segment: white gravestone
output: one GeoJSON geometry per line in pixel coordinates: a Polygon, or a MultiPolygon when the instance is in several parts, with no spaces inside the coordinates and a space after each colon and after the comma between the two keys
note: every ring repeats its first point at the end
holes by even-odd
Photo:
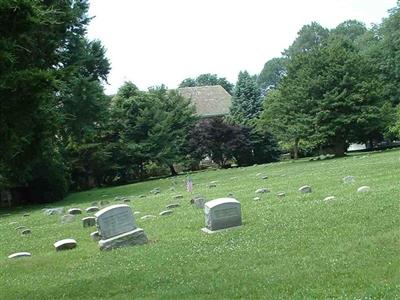
{"type": "Polygon", "coordinates": [[[120,204],[107,207],[99,211],[95,214],[97,226],[101,239],[99,242],[100,250],[108,250],[121,247],[147,243],[147,238],[143,230],[143,229],[136,227],[134,216],[130,207],[124,204],[120,204]]]}
{"type": "Polygon", "coordinates": [[[238,226],[242,225],[241,210],[241,206],[240,202],[232,198],[220,198],[205,203],[204,207],[205,217],[205,222],[206,226],[202,231],[210,232],[222,229],[238,226]]]}

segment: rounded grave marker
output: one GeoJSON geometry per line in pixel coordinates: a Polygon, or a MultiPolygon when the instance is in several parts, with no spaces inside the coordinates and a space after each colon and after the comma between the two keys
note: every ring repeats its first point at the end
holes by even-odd
{"type": "Polygon", "coordinates": [[[68,210],[68,214],[75,215],[82,214],[82,210],[79,208],[72,208],[68,210]]]}
{"type": "Polygon", "coordinates": [[[83,227],[91,227],[96,225],[96,218],[94,217],[86,217],[82,219],[83,227]]]}
{"type": "Polygon", "coordinates": [[[360,186],[357,190],[357,192],[361,193],[365,193],[370,191],[370,187],[368,186],[362,186],[361,188],[360,186]]]}
{"type": "Polygon", "coordinates": [[[96,206],[92,206],[85,209],[86,213],[93,213],[99,211],[99,208],[96,206]]]}
{"type": "Polygon", "coordinates": [[[75,219],[75,215],[68,214],[61,217],[61,224],[63,224],[72,223],[75,219]]]}
{"type": "Polygon", "coordinates": [[[180,206],[180,204],[176,203],[172,203],[174,204],[170,204],[165,207],[168,209],[176,208],[180,206]]]}
{"type": "Polygon", "coordinates": [[[19,253],[14,253],[8,256],[9,259],[22,258],[27,257],[31,257],[31,253],[27,252],[17,252],[19,253]]]}
{"type": "Polygon", "coordinates": [[[171,210],[166,210],[159,213],[160,216],[165,216],[170,215],[174,212],[171,210]]]}
{"type": "Polygon", "coordinates": [[[254,192],[257,194],[267,193],[270,191],[266,188],[261,188],[259,189],[258,189],[254,192]]]}
{"type": "Polygon", "coordinates": [[[77,242],[73,239],[64,239],[59,241],[58,240],[55,244],[54,242],[54,246],[56,249],[56,251],[59,251],[72,249],[76,247],[77,246],[77,242]]]}
{"type": "Polygon", "coordinates": [[[312,188],[310,186],[306,185],[304,186],[303,186],[299,188],[299,192],[303,193],[303,194],[307,193],[311,193],[312,192],[312,188]]]}

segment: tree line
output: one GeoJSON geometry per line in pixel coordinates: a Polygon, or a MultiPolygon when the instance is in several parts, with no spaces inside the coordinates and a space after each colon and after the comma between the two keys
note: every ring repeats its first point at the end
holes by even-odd
{"type": "Polygon", "coordinates": [[[390,11],[389,15],[381,24],[368,29],[359,21],[346,21],[330,31],[316,23],[304,26],[291,46],[283,52],[282,56],[268,61],[259,75],[250,75],[247,71],[240,72],[235,85],[215,74],[205,74],[183,80],[179,87],[221,85],[233,96],[230,114],[223,118],[202,119],[196,116],[194,106],[176,91],[160,85],[141,92],[132,82],[125,82],[114,96],[105,95],[103,87],[111,67],[100,41],[87,39],[86,32],[90,20],[87,0],[48,1],[30,0],[0,0],[0,191],[9,190],[17,191],[28,203],[54,201],[63,197],[68,191],[131,182],[154,176],[176,173],[176,164],[187,170],[196,169],[204,158],[210,158],[221,167],[227,167],[233,162],[239,165],[246,165],[276,161],[282,151],[290,151],[294,157],[320,152],[342,155],[350,142],[376,143],[384,139],[394,139],[400,135],[399,78],[399,41],[400,5],[390,11]]]}

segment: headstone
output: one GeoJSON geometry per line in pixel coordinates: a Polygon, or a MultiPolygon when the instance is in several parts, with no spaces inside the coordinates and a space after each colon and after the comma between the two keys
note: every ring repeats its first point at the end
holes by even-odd
{"type": "Polygon", "coordinates": [[[331,201],[337,199],[334,197],[336,196],[329,196],[325,198],[322,200],[326,202],[331,201]]]}
{"type": "Polygon", "coordinates": [[[141,213],[142,212],[138,211],[136,211],[132,214],[137,215],[141,213]]]}
{"type": "Polygon", "coordinates": [[[145,198],[147,196],[145,195],[139,195],[139,198],[145,198]]]}
{"type": "Polygon", "coordinates": [[[353,176],[347,176],[342,179],[345,184],[350,184],[355,182],[355,177],[353,176]]]}
{"type": "Polygon", "coordinates": [[[31,234],[31,230],[29,229],[24,229],[21,233],[22,235],[26,235],[31,234]]]}
{"type": "Polygon", "coordinates": [[[264,179],[268,179],[268,176],[264,175],[266,176],[262,176],[261,179],[266,180],[264,179]]]}
{"type": "Polygon", "coordinates": [[[143,216],[139,219],[144,220],[155,218],[157,217],[154,215],[146,215],[144,216],[143,216]]]}
{"type": "Polygon", "coordinates": [[[196,207],[196,208],[203,209],[206,202],[207,201],[203,198],[201,197],[197,197],[193,199],[193,202],[196,207]]]}
{"type": "Polygon", "coordinates": [[[268,193],[269,191],[269,190],[265,188],[262,188],[258,189],[254,192],[257,194],[268,193]]]}
{"type": "Polygon", "coordinates": [[[176,195],[172,198],[176,200],[178,199],[182,199],[184,197],[181,195],[176,195]]]}
{"type": "Polygon", "coordinates": [[[258,201],[260,200],[260,197],[254,197],[253,200],[258,201]]]}
{"type": "Polygon", "coordinates": [[[263,174],[261,173],[257,173],[256,176],[257,177],[261,176],[263,174]]]}
{"type": "Polygon", "coordinates": [[[8,256],[9,260],[10,259],[18,258],[31,257],[31,253],[27,252],[17,252],[19,253],[15,253],[8,256]]]}
{"type": "Polygon", "coordinates": [[[46,215],[57,215],[57,214],[59,215],[63,213],[64,212],[64,208],[63,207],[60,207],[56,208],[49,208],[43,209],[43,213],[46,215]]]}
{"type": "Polygon", "coordinates": [[[12,222],[10,222],[9,225],[17,225],[19,223],[15,221],[12,222]]]}
{"type": "Polygon", "coordinates": [[[23,217],[27,217],[31,215],[29,213],[25,213],[24,215],[23,213],[23,217]]]}
{"type": "Polygon", "coordinates": [[[19,226],[14,229],[18,230],[23,230],[27,228],[26,226],[19,226]]]}
{"type": "Polygon", "coordinates": [[[213,183],[209,183],[211,184],[208,184],[208,188],[216,188],[217,186],[217,185],[213,183]]]}
{"type": "Polygon", "coordinates": [[[123,199],[124,204],[125,203],[127,203],[131,202],[131,200],[127,198],[123,199]]]}
{"type": "Polygon", "coordinates": [[[72,208],[68,210],[68,214],[75,215],[82,214],[82,210],[79,208],[72,208]]]}
{"type": "Polygon", "coordinates": [[[96,225],[96,218],[94,217],[86,217],[82,219],[83,227],[91,227],[96,225]]]}
{"type": "Polygon", "coordinates": [[[98,241],[102,238],[101,237],[98,231],[94,231],[96,232],[92,232],[90,235],[90,236],[94,241],[98,241]]]}
{"type": "Polygon", "coordinates": [[[166,210],[159,213],[160,216],[164,216],[172,214],[174,212],[171,210],[166,210]]]}
{"type": "Polygon", "coordinates": [[[77,242],[73,239],[65,239],[58,241],[55,243],[54,244],[55,249],[56,247],[56,251],[67,250],[75,248],[77,246],[77,242]]]}
{"type": "Polygon", "coordinates": [[[370,187],[368,186],[362,186],[361,188],[360,186],[357,190],[357,192],[361,193],[365,193],[370,191],[370,187]]]}
{"type": "Polygon", "coordinates": [[[87,210],[84,210],[88,213],[93,213],[99,211],[99,208],[96,206],[92,206],[85,209],[87,210]]]}
{"type": "Polygon", "coordinates": [[[111,205],[99,211],[94,215],[97,219],[97,227],[102,239],[98,242],[101,250],[110,250],[116,248],[144,244],[148,241],[143,229],[136,227],[134,216],[130,207],[127,204],[111,205]]]}
{"type": "Polygon", "coordinates": [[[299,191],[302,193],[311,193],[312,191],[311,187],[307,185],[305,186],[303,186],[299,188],[299,191]]]}
{"type": "Polygon", "coordinates": [[[205,203],[204,209],[205,213],[205,217],[206,231],[213,231],[233,227],[242,225],[241,210],[241,206],[240,202],[232,198],[219,198],[205,203]]]}
{"type": "Polygon", "coordinates": [[[278,192],[277,195],[279,197],[284,197],[285,195],[285,193],[283,192],[278,192]]]}
{"type": "Polygon", "coordinates": [[[165,207],[168,209],[176,208],[180,206],[180,204],[176,203],[172,203],[174,204],[170,204],[165,207]]]}
{"type": "Polygon", "coordinates": [[[61,217],[61,223],[64,224],[70,223],[74,222],[75,218],[75,215],[67,214],[61,217]]]}

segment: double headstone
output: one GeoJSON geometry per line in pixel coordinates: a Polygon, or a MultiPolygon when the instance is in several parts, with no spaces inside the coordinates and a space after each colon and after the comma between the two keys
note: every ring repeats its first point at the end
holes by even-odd
{"type": "Polygon", "coordinates": [[[97,227],[101,238],[99,245],[101,250],[109,250],[122,247],[144,244],[148,241],[143,229],[136,227],[134,216],[130,207],[124,204],[117,205],[113,205],[105,208],[99,211],[95,214],[97,227]]]}
{"type": "Polygon", "coordinates": [[[207,202],[204,207],[205,217],[205,223],[206,227],[202,231],[210,232],[222,229],[238,226],[242,225],[241,208],[241,204],[236,200],[232,198],[220,198],[207,202]]]}

